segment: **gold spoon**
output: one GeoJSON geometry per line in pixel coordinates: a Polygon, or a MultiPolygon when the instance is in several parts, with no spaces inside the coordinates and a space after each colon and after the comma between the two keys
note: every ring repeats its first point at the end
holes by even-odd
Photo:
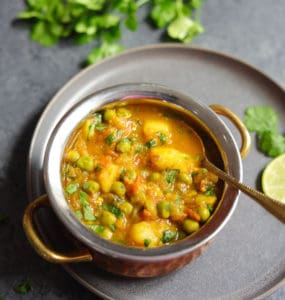
{"type": "Polygon", "coordinates": [[[223,171],[217,167],[207,159],[204,147],[203,148],[204,156],[202,160],[202,165],[209,171],[215,174],[221,179],[232,186],[237,188],[252,198],[266,209],[281,221],[285,224],[285,204],[278,201],[244,184],[238,181],[237,179],[223,171]]]}

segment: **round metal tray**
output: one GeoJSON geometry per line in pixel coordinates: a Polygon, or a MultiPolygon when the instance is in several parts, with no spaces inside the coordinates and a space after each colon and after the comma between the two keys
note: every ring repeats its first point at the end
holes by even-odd
{"type": "MultiPolygon", "coordinates": [[[[182,91],[207,104],[219,103],[228,107],[242,118],[245,108],[251,105],[270,105],[278,111],[281,123],[285,124],[285,90],[261,72],[243,62],[223,54],[208,50],[189,47],[183,45],[165,44],[164,45],[150,46],[131,50],[85,69],[72,79],[53,97],[41,116],[33,136],[29,155],[27,181],[30,200],[44,193],[42,170],[45,150],[47,140],[56,123],[71,106],[85,96],[101,88],[116,84],[130,82],[151,82],[165,85],[171,88],[182,91]]],[[[239,299],[252,298],[271,293],[274,289],[281,286],[285,273],[285,236],[284,225],[247,196],[241,194],[237,209],[230,221],[201,257],[181,270],[163,277],[151,279],[131,279],[114,276],[98,269],[91,263],[64,265],[65,269],[78,281],[98,295],[107,299],[218,299],[239,299]]],[[[269,159],[258,151],[253,140],[253,146],[249,155],[244,161],[244,182],[252,186],[258,186],[260,173],[269,159]]],[[[60,226],[54,215],[42,211],[40,224],[43,236],[55,248],[61,237],[61,230],[57,230],[60,226]]],[[[228,124],[239,143],[239,135],[232,126],[228,124]]]]}

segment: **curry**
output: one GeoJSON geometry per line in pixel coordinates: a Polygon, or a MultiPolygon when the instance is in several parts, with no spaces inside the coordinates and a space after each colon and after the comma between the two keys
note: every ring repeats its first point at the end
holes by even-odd
{"type": "Polygon", "coordinates": [[[62,164],[62,184],[67,201],[78,219],[96,234],[110,241],[128,246],[148,248],[162,246],[182,239],[196,232],[211,216],[217,204],[216,188],[218,180],[217,176],[203,168],[201,161],[203,150],[199,136],[187,123],[166,108],[153,104],[146,103],[142,104],[128,104],[99,111],[91,112],[76,128],[69,139],[65,148],[62,164]]]}

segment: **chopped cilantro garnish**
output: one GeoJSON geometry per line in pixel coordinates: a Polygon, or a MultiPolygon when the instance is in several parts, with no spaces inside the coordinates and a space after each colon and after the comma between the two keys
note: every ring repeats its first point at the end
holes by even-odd
{"type": "Polygon", "coordinates": [[[208,210],[211,212],[213,212],[214,208],[210,205],[207,205],[208,210]]]}
{"type": "Polygon", "coordinates": [[[157,135],[161,143],[161,144],[165,144],[166,142],[166,135],[164,133],[160,132],[158,132],[157,135]]]}
{"type": "Polygon", "coordinates": [[[122,214],[121,210],[113,205],[112,204],[109,208],[109,211],[113,213],[118,219],[122,214]]]}
{"type": "Polygon", "coordinates": [[[118,140],[121,135],[121,131],[119,130],[116,131],[110,134],[106,137],[105,141],[107,145],[111,145],[113,143],[118,140]]]}
{"type": "Polygon", "coordinates": [[[101,131],[107,128],[108,128],[108,126],[104,124],[97,124],[95,127],[96,130],[101,131]]]}
{"type": "Polygon", "coordinates": [[[163,243],[168,243],[173,240],[174,240],[176,236],[176,232],[174,232],[170,230],[165,230],[163,233],[162,239],[161,239],[163,243]]]}
{"type": "Polygon", "coordinates": [[[207,190],[204,194],[207,196],[214,196],[215,195],[215,191],[212,189],[211,188],[207,189],[207,190]]]}
{"type": "Polygon", "coordinates": [[[122,182],[127,172],[125,168],[121,171],[121,172],[119,177],[122,182]]]}
{"type": "Polygon", "coordinates": [[[77,218],[81,220],[83,217],[82,212],[79,210],[77,210],[74,212],[77,218]]]}
{"type": "Polygon", "coordinates": [[[101,171],[103,168],[104,167],[100,164],[99,164],[95,167],[95,171],[101,171]]]}
{"type": "Polygon", "coordinates": [[[178,169],[168,169],[170,170],[166,170],[166,180],[168,183],[172,183],[174,182],[176,177],[180,172],[180,170],[178,169]]]}
{"type": "Polygon", "coordinates": [[[149,140],[146,144],[147,149],[148,148],[152,148],[156,146],[157,144],[156,140],[154,139],[149,140]]]}
{"type": "Polygon", "coordinates": [[[88,225],[89,228],[99,234],[104,232],[105,228],[104,226],[96,224],[91,224],[93,225],[88,225]]]}
{"type": "Polygon", "coordinates": [[[78,186],[80,186],[76,183],[71,183],[73,184],[70,184],[66,187],[65,192],[69,195],[71,195],[78,190],[78,186]]]}

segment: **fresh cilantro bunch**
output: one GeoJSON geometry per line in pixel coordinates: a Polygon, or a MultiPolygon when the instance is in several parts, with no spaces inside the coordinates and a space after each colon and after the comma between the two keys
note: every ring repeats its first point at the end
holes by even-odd
{"type": "Polygon", "coordinates": [[[122,51],[125,48],[118,42],[121,38],[122,34],[122,24],[129,30],[136,31],[138,24],[136,15],[139,8],[147,2],[150,16],[157,28],[165,28],[169,37],[182,42],[189,42],[198,34],[203,32],[203,28],[199,21],[199,9],[203,0],[190,0],[186,1],[178,0],[114,0],[110,1],[106,0],[26,0],[27,5],[27,9],[17,15],[21,19],[30,20],[31,24],[31,39],[44,46],[51,46],[57,44],[61,39],[68,38],[73,38],[77,44],[81,44],[88,43],[95,40],[100,45],[92,50],[87,59],[88,64],[94,63],[104,58],[122,51]]]}
{"type": "Polygon", "coordinates": [[[285,152],[285,136],[278,132],[278,126],[279,120],[277,112],[273,108],[269,106],[253,106],[247,108],[245,112],[245,124],[249,131],[256,132],[258,138],[258,142],[260,150],[271,157],[276,157],[285,152]]]}
{"type": "Polygon", "coordinates": [[[186,2],[182,0],[172,1],[174,0],[152,0],[153,6],[151,13],[151,17],[153,21],[154,21],[158,28],[166,27],[167,32],[169,37],[178,41],[186,43],[191,42],[194,37],[204,31],[204,29],[199,20],[200,8],[203,0],[194,0],[186,2]],[[195,19],[188,17],[195,14],[195,19]]]}

